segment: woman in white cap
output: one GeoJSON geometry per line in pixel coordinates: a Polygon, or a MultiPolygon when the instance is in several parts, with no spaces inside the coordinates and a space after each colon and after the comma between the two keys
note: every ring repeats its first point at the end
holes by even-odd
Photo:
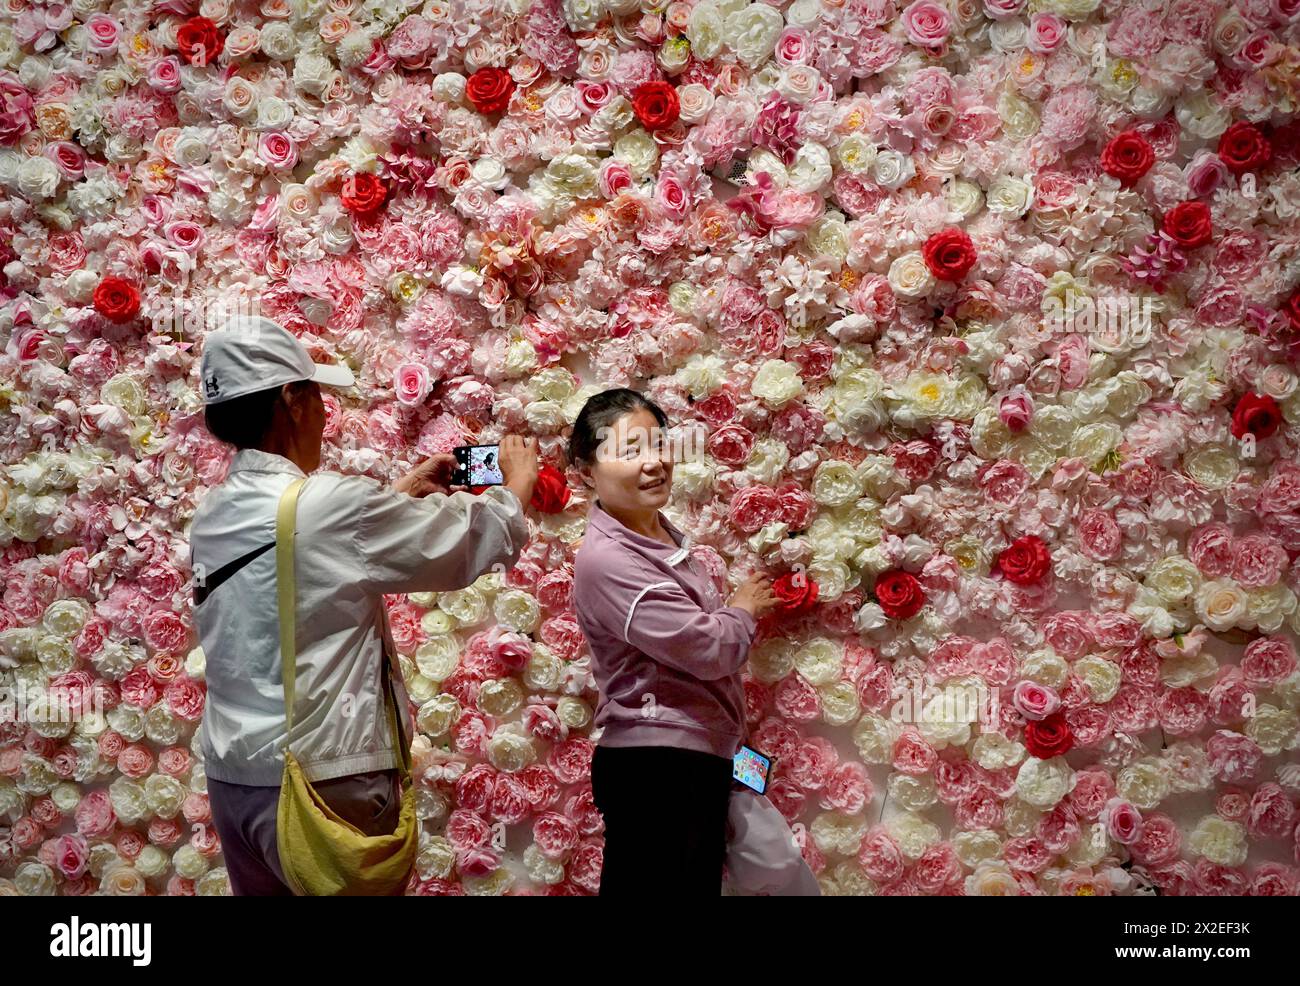
{"type": "Polygon", "coordinates": [[[212,814],[234,895],[291,895],[277,852],[276,816],[287,741],[316,792],[342,817],[368,836],[393,832],[401,805],[399,757],[390,728],[387,690],[396,698],[403,744],[411,734],[406,696],[385,618],[383,594],[461,589],[495,567],[513,565],[529,535],[524,512],[538,474],[535,441],[507,435],[500,444],[500,466],[506,482],[479,495],[449,489],[454,457],[435,455],[389,486],[367,477],[318,472],[325,416],[319,385],[351,387],[354,375],[344,365],[316,364],[298,340],[279,324],[262,317],[242,317],[204,338],[201,381],[208,430],[237,449],[225,481],[209,491],[193,518],[190,535],[195,584],[195,620],[206,659],[207,699],[200,734],[212,814]],[[293,727],[287,737],[280,657],[275,545],[277,506],[287,486],[310,473],[298,499],[295,541],[297,652],[293,727]]]}

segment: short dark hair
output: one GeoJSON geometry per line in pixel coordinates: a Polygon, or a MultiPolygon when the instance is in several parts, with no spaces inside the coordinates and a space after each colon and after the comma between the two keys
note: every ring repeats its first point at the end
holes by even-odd
{"type": "Polygon", "coordinates": [[[204,412],[206,428],[217,438],[232,445],[237,449],[255,448],[259,446],[271,426],[274,405],[281,393],[281,387],[277,386],[206,406],[204,412]]]}
{"type": "Polygon", "coordinates": [[[612,426],[622,416],[640,409],[648,410],[655,418],[661,428],[668,428],[668,420],[663,410],[654,402],[637,391],[626,388],[614,388],[594,395],[588,399],[575,420],[569,441],[568,452],[571,464],[576,465],[591,462],[600,446],[603,430],[612,426]]]}

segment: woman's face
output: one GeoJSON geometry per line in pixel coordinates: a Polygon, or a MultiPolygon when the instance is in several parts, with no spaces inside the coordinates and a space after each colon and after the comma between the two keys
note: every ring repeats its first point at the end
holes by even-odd
{"type": "Polygon", "coordinates": [[[319,383],[306,381],[285,395],[290,407],[290,415],[293,420],[295,436],[301,454],[311,468],[304,468],[304,472],[310,472],[319,467],[326,416],[319,383]]]}
{"type": "Polygon", "coordinates": [[[640,513],[657,511],[667,502],[671,491],[673,464],[667,436],[652,413],[642,408],[620,416],[604,434],[596,437],[601,441],[594,460],[582,471],[604,508],[608,510],[640,513]]]}

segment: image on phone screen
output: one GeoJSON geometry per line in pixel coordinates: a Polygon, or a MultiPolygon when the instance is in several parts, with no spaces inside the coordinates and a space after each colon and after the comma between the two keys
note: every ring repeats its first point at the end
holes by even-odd
{"type": "Polygon", "coordinates": [[[465,448],[463,461],[469,486],[497,485],[504,483],[504,478],[500,468],[498,445],[482,445],[465,448]]]}

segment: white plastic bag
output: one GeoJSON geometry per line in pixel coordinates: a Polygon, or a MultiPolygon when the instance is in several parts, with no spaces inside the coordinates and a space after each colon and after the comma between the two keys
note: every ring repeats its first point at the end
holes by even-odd
{"type": "Polygon", "coordinates": [[[790,827],[779,811],[768,798],[747,788],[733,789],[729,805],[726,869],[726,886],[732,895],[820,896],[820,888],[815,876],[803,858],[790,827]]]}

